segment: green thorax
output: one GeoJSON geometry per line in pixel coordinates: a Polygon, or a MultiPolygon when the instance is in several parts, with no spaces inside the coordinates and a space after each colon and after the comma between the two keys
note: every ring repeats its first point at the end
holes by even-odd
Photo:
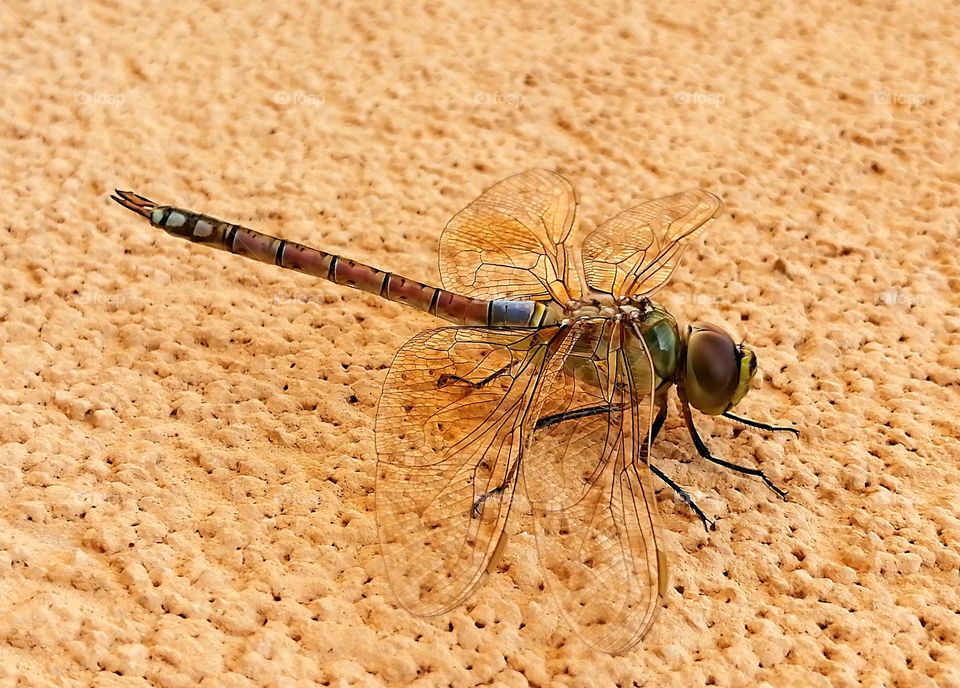
{"type": "MultiPolygon", "coordinates": [[[[650,302],[649,307],[642,318],[637,321],[637,325],[652,359],[656,376],[655,388],[659,389],[665,384],[672,382],[681,357],[682,342],[676,321],[662,305],[650,302]]],[[[636,360],[630,362],[643,369],[647,368],[645,361],[636,360]]],[[[639,373],[634,373],[635,380],[640,377],[639,373]]]]}
{"type": "MultiPolygon", "coordinates": [[[[567,372],[593,387],[605,387],[607,361],[612,333],[618,330],[623,338],[620,348],[629,368],[630,380],[618,379],[617,385],[625,385],[629,382],[634,390],[641,395],[648,394],[651,388],[657,390],[673,382],[682,353],[683,343],[675,320],[661,305],[646,301],[641,309],[630,305],[620,313],[627,316],[618,322],[599,308],[583,309],[576,315],[589,318],[595,309],[598,316],[597,326],[584,332],[573,347],[565,365],[567,372]],[[653,364],[654,379],[651,380],[647,351],[653,364]]],[[[621,370],[618,377],[625,375],[621,370]]]]}

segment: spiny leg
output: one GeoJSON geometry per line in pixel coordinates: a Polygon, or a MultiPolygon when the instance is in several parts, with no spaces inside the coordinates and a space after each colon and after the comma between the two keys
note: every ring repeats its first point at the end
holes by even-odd
{"type": "MultiPolygon", "coordinates": [[[[539,419],[535,426],[535,431],[569,420],[573,420],[614,411],[622,411],[622,407],[616,407],[608,405],[588,407],[564,413],[556,414],[539,419]]],[[[715,529],[715,522],[709,519],[688,493],[675,482],[655,466],[647,461],[650,470],[678,495],[697,515],[707,530],[715,529]]],[[[658,412],[652,424],[650,442],[652,446],[663,426],[667,415],[667,398],[665,394],[658,397],[658,412]]],[[[641,458],[647,459],[648,444],[644,443],[641,450],[641,458]]],[[[492,492],[480,498],[484,501],[492,492]]],[[[480,503],[475,503],[474,510],[478,507],[480,503]]]]}
{"type": "Polygon", "coordinates": [[[691,438],[700,456],[711,462],[737,472],[758,477],[772,490],[783,499],[787,500],[787,493],[776,485],[759,469],[744,466],[726,461],[713,456],[699,435],[694,424],[689,404],[682,389],[678,389],[684,418],[691,438]]]}
{"type": "MultiPolygon", "coordinates": [[[[508,364],[478,381],[472,381],[464,377],[450,374],[441,374],[437,380],[437,388],[442,387],[453,382],[460,382],[474,389],[480,389],[511,371],[512,363],[508,364]]],[[[517,463],[509,471],[503,482],[495,488],[481,494],[474,502],[471,509],[471,513],[474,518],[481,518],[483,506],[488,499],[501,495],[516,474],[517,463]]]]}
{"type": "Polygon", "coordinates": [[[540,418],[535,425],[534,429],[539,430],[566,421],[579,419],[595,415],[605,414],[611,412],[619,412],[623,410],[623,406],[605,405],[597,405],[599,406],[588,407],[551,415],[540,418]]]}
{"type": "MultiPolygon", "coordinates": [[[[461,382],[474,389],[480,389],[502,376],[510,372],[513,364],[508,364],[480,380],[475,382],[460,376],[444,374],[439,377],[437,383],[439,388],[451,382],[461,382]]],[[[471,513],[474,518],[481,518],[483,506],[488,499],[500,496],[513,479],[516,473],[519,463],[517,461],[511,468],[501,484],[489,491],[482,493],[474,502],[471,509],[471,513]]]]}
{"type": "Polygon", "coordinates": [[[516,474],[517,469],[520,461],[516,461],[509,471],[501,484],[495,488],[481,494],[474,502],[471,509],[471,513],[474,518],[480,518],[482,515],[483,504],[489,499],[493,497],[499,497],[511,482],[516,474]]]}
{"type": "MultiPolygon", "coordinates": [[[[511,371],[512,364],[508,364],[478,381],[472,381],[464,377],[450,374],[441,374],[437,380],[437,388],[442,387],[453,382],[460,382],[473,389],[480,389],[511,371]]],[[[501,484],[496,487],[481,494],[474,500],[471,510],[472,517],[477,518],[482,517],[483,506],[487,500],[501,495],[514,478],[519,462],[516,462],[511,468],[501,484]]]]}
{"type": "Polygon", "coordinates": [[[772,432],[778,432],[778,431],[794,433],[796,437],[800,438],[800,431],[793,427],[781,426],[775,426],[739,416],[725,411],[722,415],[726,418],[743,424],[750,427],[772,432]]]}
{"type": "Polygon", "coordinates": [[[475,389],[483,388],[491,382],[510,372],[512,365],[507,363],[507,365],[480,380],[475,382],[460,376],[449,374],[441,374],[437,380],[437,386],[442,387],[452,382],[461,382],[475,389]]]}
{"type": "MultiPolygon", "coordinates": [[[[668,413],[667,406],[667,394],[665,393],[657,396],[658,410],[651,427],[650,441],[649,446],[652,446],[655,441],[665,422],[668,413]]],[[[641,450],[641,457],[647,458],[648,445],[644,444],[641,450]]]]}
{"type": "MultiPolygon", "coordinates": [[[[607,405],[599,405],[551,415],[539,419],[535,425],[534,430],[539,430],[565,421],[578,419],[613,412],[623,411],[623,406],[607,405]]],[[[500,495],[511,481],[516,471],[516,463],[501,484],[495,488],[480,495],[474,502],[472,509],[473,516],[479,518],[481,514],[482,506],[488,499],[500,495]]],[[[465,380],[463,381],[476,387],[480,387],[502,374],[508,367],[496,372],[491,376],[474,384],[465,380]]],[[[441,376],[441,378],[452,378],[455,376],[441,376]]]]}
{"type": "MultiPolygon", "coordinates": [[[[569,420],[574,420],[596,415],[612,412],[622,412],[627,405],[618,405],[604,404],[551,415],[540,418],[535,425],[535,431],[569,420]]],[[[658,412],[652,424],[650,445],[654,442],[665,421],[667,413],[667,393],[662,393],[657,395],[658,412]]],[[[643,452],[647,451],[644,445],[643,452]]]]}
{"type": "Polygon", "coordinates": [[[650,470],[675,492],[695,513],[701,521],[704,527],[708,532],[715,529],[715,522],[708,518],[690,495],[681,487],[659,469],[652,464],[648,464],[650,470]]]}
{"type": "Polygon", "coordinates": [[[492,490],[481,494],[474,502],[471,511],[472,516],[475,518],[481,518],[484,503],[492,497],[500,495],[505,489],[509,481],[505,481],[492,490]]]}
{"type": "MultiPolygon", "coordinates": [[[[651,472],[659,478],[679,496],[694,512],[699,518],[707,531],[715,529],[715,522],[709,519],[692,497],[681,487],[667,475],[648,460],[647,462],[651,472]]],[[[651,435],[650,444],[652,445],[663,426],[668,413],[667,406],[668,391],[657,396],[658,411],[651,428],[651,435]]],[[[646,444],[642,450],[642,454],[646,456],[647,449],[646,444]]]]}

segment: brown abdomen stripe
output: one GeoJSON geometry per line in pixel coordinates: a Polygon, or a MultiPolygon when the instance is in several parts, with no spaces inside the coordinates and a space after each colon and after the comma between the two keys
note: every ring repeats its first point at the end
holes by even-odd
{"type": "MultiPolygon", "coordinates": [[[[267,235],[252,229],[224,222],[215,218],[173,207],[157,207],[150,216],[151,223],[172,235],[260,261],[331,281],[337,284],[354,288],[427,312],[459,325],[491,326],[491,302],[462,296],[323,251],[267,235]]],[[[504,326],[501,318],[497,325],[504,326]]]]}

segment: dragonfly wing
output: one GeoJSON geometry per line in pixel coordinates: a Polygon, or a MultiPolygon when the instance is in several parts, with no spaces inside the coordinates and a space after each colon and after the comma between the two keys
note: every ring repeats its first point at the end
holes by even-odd
{"type": "Polygon", "coordinates": [[[484,299],[522,299],[543,300],[551,297],[561,303],[578,294],[576,270],[571,269],[565,242],[578,223],[578,201],[572,185],[559,174],[541,169],[533,169],[503,180],[487,190],[448,223],[440,239],[439,260],[441,279],[445,289],[470,297],[484,299]]]}
{"type": "Polygon", "coordinates": [[[709,221],[717,216],[722,208],[721,200],[707,191],[691,190],[649,201],[624,211],[601,225],[588,235],[584,241],[582,251],[586,281],[593,289],[619,296],[650,296],[666,284],[674,272],[688,246],[709,221]]]}
{"type": "Polygon", "coordinates": [[[550,352],[564,328],[518,329],[462,328],[441,328],[420,333],[399,351],[385,379],[376,421],[377,467],[376,504],[378,531],[390,583],[401,605],[416,614],[429,615],[441,613],[464,601],[495,562],[502,545],[524,445],[530,441],[529,407],[550,352]]]}
{"type": "MultiPolygon", "coordinates": [[[[562,375],[543,385],[548,402],[541,412],[554,416],[575,409],[609,406],[609,411],[555,423],[538,430],[527,453],[523,470],[525,488],[534,513],[540,562],[547,584],[567,620],[588,644],[607,653],[621,653],[639,642],[653,622],[666,581],[666,562],[658,547],[655,500],[642,448],[649,448],[652,413],[652,364],[648,375],[642,365],[632,364],[637,350],[613,350],[604,361],[590,360],[588,347],[578,347],[567,360],[567,367],[593,365],[600,383],[614,374],[618,381],[611,393],[601,391],[605,386],[587,387],[572,376],[562,375]]],[[[608,322],[604,327],[620,327],[608,322]]]]}

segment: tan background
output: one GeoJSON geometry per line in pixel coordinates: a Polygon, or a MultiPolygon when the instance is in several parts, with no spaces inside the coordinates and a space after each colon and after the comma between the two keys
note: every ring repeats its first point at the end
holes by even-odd
{"type": "Polygon", "coordinates": [[[960,681],[957,508],[960,360],[958,13],[957,3],[810,3],[803,9],[774,9],[765,2],[583,6],[579,3],[347,3],[326,10],[304,1],[273,8],[222,3],[76,3],[40,12],[40,3],[0,2],[0,208],[0,351],[0,682],[24,685],[468,685],[489,681],[510,685],[959,685],[960,681]],[[435,245],[446,219],[496,180],[537,165],[570,177],[581,195],[586,227],[649,197],[699,185],[720,194],[728,205],[662,298],[682,320],[701,316],[729,327],[757,347],[766,380],[739,408],[757,418],[793,421],[804,431],[800,441],[743,432],[703,419],[716,454],[761,465],[791,493],[784,504],[760,484],[699,461],[674,415],[655,453],[660,466],[692,490],[720,527],[708,537],[692,514],[666,491],[659,492],[673,572],[667,603],[646,641],[626,657],[599,656],[569,633],[540,584],[533,540],[520,528],[497,572],[466,606],[439,619],[415,619],[393,606],[375,541],[373,424],[378,392],[394,351],[432,319],[362,294],[167,238],[107,199],[114,185],[348,255],[424,281],[437,280],[435,245]]]}

